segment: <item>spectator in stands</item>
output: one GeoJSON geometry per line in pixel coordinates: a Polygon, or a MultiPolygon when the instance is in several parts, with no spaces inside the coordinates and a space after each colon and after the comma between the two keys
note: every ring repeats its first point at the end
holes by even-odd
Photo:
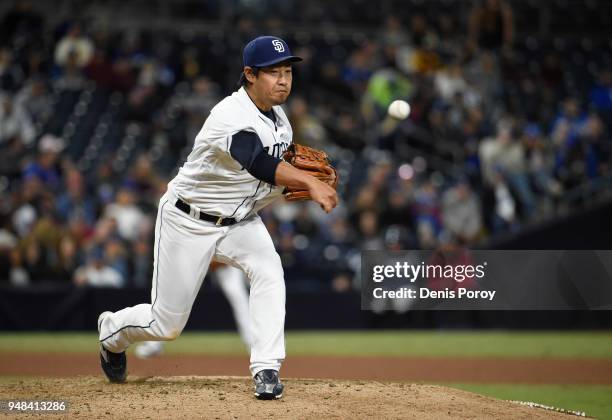
{"type": "Polygon", "coordinates": [[[384,242],[381,229],[379,227],[379,223],[378,214],[371,210],[367,210],[359,214],[359,222],[360,246],[360,250],[384,250],[384,242]]]}
{"type": "Polygon", "coordinates": [[[434,31],[428,20],[423,14],[416,13],[411,16],[410,23],[411,31],[411,44],[400,49],[398,60],[399,67],[407,74],[429,75],[433,73],[439,69],[441,64],[437,49],[437,36],[434,31]]]}
{"type": "Polygon", "coordinates": [[[0,93],[0,146],[11,141],[15,138],[19,138],[21,142],[26,145],[32,144],[36,135],[36,131],[30,117],[25,109],[14,102],[11,96],[0,93]]]}
{"type": "Polygon", "coordinates": [[[162,106],[166,97],[164,86],[161,82],[162,78],[161,74],[162,70],[155,60],[150,60],[143,63],[140,69],[135,86],[130,90],[127,101],[128,105],[126,118],[130,121],[136,121],[144,123],[150,123],[154,115],[162,106]]]}
{"type": "Polygon", "coordinates": [[[104,259],[107,265],[120,273],[123,279],[128,279],[129,272],[128,255],[123,242],[117,237],[111,237],[104,245],[104,259]]]}
{"type": "Polygon", "coordinates": [[[460,243],[468,246],[476,243],[481,236],[481,231],[483,226],[480,205],[476,196],[465,179],[460,179],[455,186],[449,189],[443,194],[441,207],[443,224],[445,229],[460,243]]]}
{"type": "Polygon", "coordinates": [[[502,102],[502,94],[503,82],[499,66],[493,54],[489,52],[483,52],[474,56],[467,66],[466,73],[467,86],[464,95],[464,103],[468,108],[483,107],[487,112],[490,117],[499,112],[502,102]]]}
{"type": "Polygon", "coordinates": [[[116,237],[120,237],[118,230],[118,224],[115,218],[102,217],[97,222],[92,234],[87,236],[85,245],[88,251],[95,247],[103,248],[105,243],[116,237]]]}
{"type": "Polygon", "coordinates": [[[15,105],[19,108],[25,110],[33,121],[46,121],[52,111],[52,99],[45,83],[41,78],[37,77],[29,80],[16,96],[15,99],[15,105]]]}
{"type": "Polygon", "coordinates": [[[522,143],[514,138],[511,125],[507,122],[502,121],[498,125],[496,137],[483,140],[480,146],[479,152],[483,178],[489,185],[499,185],[499,176],[502,175],[518,195],[525,212],[526,217],[530,218],[535,210],[535,198],[528,179],[526,169],[526,160],[524,147],[522,143]]]}
{"type": "Polygon", "coordinates": [[[40,181],[36,178],[33,178],[24,182],[23,181],[21,194],[18,194],[13,201],[13,210],[11,218],[12,225],[19,238],[23,238],[30,233],[35,223],[38,216],[38,212],[36,206],[38,199],[41,194],[42,188],[40,181]]]}
{"type": "Polygon", "coordinates": [[[71,235],[65,234],[61,239],[59,245],[57,262],[48,276],[59,282],[68,282],[72,281],[75,271],[79,266],[81,257],[77,242],[75,240],[71,235]]]}
{"type": "Polygon", "coordinates": [[[97,217],[95,204],[93,200],[86,195],[84,181],[81,172],[74,168],[67,169],[64,177],[65,185],[65,191],[60,194],[56,200],[56,209],[60,218],[66,221],[78,216],[82,218],[89,226],[93,226],[97,217]]]}
{"type": "Polygon", "coordinates": [[[124,56],[119,56],[113,61],[112,66],[113,71],[112,76],[111,89],[124,93],[128,93],[132,88],[136,82],[136,77],[132,68],[132,66],[128,58],[124,56]]]}
{"type": "Polygon", "coordinates": [[[600,177],[606,176],[610,174],[610,161],[612,142],[610,138],[607,134],[603,123],[598,114],[590,114],[585,123],[580,138],[580,142],[583,149],[584,156],[584,160],[586,164],[586,174],[588,178],[593,179],[600,177]]]}
{"type": "Polygon", "coordinates": [[[61,151],[64,149],[65,145],[62,139],[50,134],[46,134],[39,140],[38,147],[39,154],[37,160],[26,165],[23,171],[23,179],[27,181],[34,178],[42,183],[46,187],[55,191],[61,186],[61,174],[59,166],[59,159],[61,151]]]}
{"type": "Polygon", "coordinates": [[[95,237],[96,231],[96,227],[99,222],[100,221],[96,221],[96,226],[89,225],[82,216],[81,214],[77,213],[72,218],[67,221],[66,226],[66,230],[69,235],[76,241],[79,250],[86,248],[90,240],[95,237]]]}
{"type": "Polygon", "coordinates": [[[576,98],[570,97],[564,100],[560,111],[554,119],[551,125],[551,136],[555,150],[555,169],[559,178],[566,188],[570,188],[577,185],[585,179],[585,169],[582,163],[584,156],[584,151],[580,141],[581,136],[588,116],[581,108],[579,102],[576,98]]]}
{"type": "Polygon", "coordinates": [[[555,117],[551,125],[551,131],[555,132],[559,124],[567,124],[569,129],[567,136],[563,141],[565,147],[571,147],[577,139],[581,132],[584,126],[584,124],[587,118],[587,113],[582,108],[579,100],[574,97],[568,97],[563,102],[561,110],[555,117]]]}
{"type": "Polygon", "coordinates": [[[520,227],[519,218],[519,208],[517,196],[507,182],[502,171],[494,167],[491,177],[491,182],[485,186],[483,201],[483,208],[486,215],[489,229],[495,233],[505,231],[515,231],[520,227]]]}
{"type": "Polygon", "coordinates": [[[106,160],[99,163],[96,169],[96,173],[90,176],[90,183],[94,186],[95,192],[94,200],[96,200],[104,206],[110,203],[114,200],[118,186],[118,181],[114,172],[110,161],[106,160]]]}
{"type": "Polygon", "coordinates": [[[165,179],[157,173],[149,156],[143,153],[137,157],[123,182],[123,186],[132,190],[137,204],[144,209],[155,211],[159,199],[165,192],[168,180],[165,179]]]}
{"type": "Polygon", "coordinates": [[[116,220],[119,235],[125,240],[132,241],[136,239],[140,230],[141,225],[146,222],[146,216],[138,207],[135,203],[136,197],[132,189],[124,187],[118,191],[114,202],[106,206],[104,213],[104,217],[116,220]]]}
{"type": "Polygon", "coordinates": [[[554,176],[554,152],[549,139],[545,139],[541,130],[537,124],[533,123],[527,125],[524,130],[523,139],[526,149],[529,174],[537,191],[540,193],[557,198],[562,192],[562,185],[558,182],[554,176]]]}
{"type": "Polygon", "coordinates": [[[459,62],[457,61],[451,63],[446,67],[437,72],[434,77],[436,90],[443,102],[446,104],[452,103],[452,99],[458,94],[463,94],[467,88],[467,84],[464,77],[462,68],[459,62]]]}
{"type": "Polygon", "coordinates": [[[23,163],[31,153],[31,149],[27,147],[19,136],[16,136],[3,143],[0,143],[0,173],[10,181],[17,180],[21,177],[23,163]]]}
{"type": "Polygon", "coordinates": [[[79,286],[106,287],[120,288],[124,286],[125,280],[119,272],[107,264],[104,259],[104,251],[100,248],[93,248],[90,252],[87,258],[87,262],[85,265],[78,267],[74,275],[74,283],[79,286]]]}
{"type": "Polygon", "coordinates": [[[428,249],[436,245],[438,236],[442,227],[439,189],[431,176],[420,184],[415,191],[413,206],[412,210],[415,218],[415,223],[420,244],[424,249],[428,249]]]}
{"type": "Polygon", "coordinates": [[[94,46],[92,41],[87,37],[82,34],[80,25],[75,23],[68,30],[66,34],[58,43],[55,49],[54,58],[56,64],[60,67],[64,68],[71,64],[75,65],[77,68],[82,69],[89,63],[93,56],[94,52],[94,46]]]}
{"type": "Polygon", "coordinates": [[[0,91],[6,91],[10,92],[18,89],[23,81],[24,77],[23,71],[18,64],[14,62],[11,50],[5,47],[0,47],[0,91]]]}
{"type": "Polygon", "coordinates": [[[59,252],[59,247],[60,241],[64,233],[63,227],[60,222],[55,216],[53,210],[53,198],[50,194],[46,194],[41,197],[37,218],[30,233],[29,233],[20,241],[19,250],[21,254],[24,267],[28,273],[29,279],[33,281],[40,281],[46,279],[46,274],[56,266],[59,252]]]}
{"type": "Polygon", "coordinates": [[[592,103],[598,111],[609,112],[612,110],[612,70],[605,68],[599,73],[597,83],[590,92],[590,98],[592,103]]]}
{"type": "Polygon", "coordinates": [[[133,286],[143,288],[149,286],[151,281],[152,267],[151,261],[152,257],[152,252],[149,238],[142,239],[138,239],[132,243],[131,255],[132,261],[132,275],[130,279],[133,286]]]}
{"type": "Polygon", "coordinates": [[[122,90],[120,86],[115,85],[115,70],[111,61],[109,60],[107,52],[102,48],[96,48],[92,58],[84,69],[84,74],[90,79],[94,81],[99,88],[122,90]]]}
{"type": "Polygon", "coordinates": [[[590,102],[607,122],[607,129],[612,131],[612,71],[606,67],[605,69],[601,70],[598,76],[597,84],[592,89],[590,93],[590,102]]]}

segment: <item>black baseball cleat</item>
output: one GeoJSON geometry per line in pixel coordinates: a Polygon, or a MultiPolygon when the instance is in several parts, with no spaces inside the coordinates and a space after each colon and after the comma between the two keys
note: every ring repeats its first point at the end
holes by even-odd
{"type": "Polygon", "coordinates": [[[117,353],[110,352],[102,345],[100,345],[100,359],[102,368],[109,381],[113,383],[122,383],[126,381],[127,375],[127,361],[125,352],[117,353]]]}
{"type": "MultiPolygon", "coordinates": [[[[102,369],[111,383],[122,383],[126,381],[127,375],[127,361],[125,351],[120,353],[114,353],[108,350],[100,343],[100,360],[102,369]]],[[[103,312],[98,319],[98,331],[100,331],[102,321],[105,315],[109,314],[111,312],[103,312]]]]}
{"type": "Polygon", "coordinates": [[[277,370],[266,369],[257,373],[254,378],[255,386],[255,398],[262,400],[267,400],[280,399],[283,394],[284,385],[280,381],[277,370]]]}

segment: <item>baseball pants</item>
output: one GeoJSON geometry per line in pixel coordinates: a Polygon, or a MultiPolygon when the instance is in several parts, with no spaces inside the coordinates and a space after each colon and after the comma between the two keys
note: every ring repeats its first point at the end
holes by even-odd
{"type": "Polygon", "coordinates": [[[142,304],[120,310],[105,317],[100,325],[100,341],[110,352],[123,352],[130,344],[141,341],[163,341],[172,340],[179,336],[185,326],[195,299],[212,259],[240,268],[251,281],[249,304],[250,331],[252,341],[250,363],[251,376],[264,369],[279,370],[285,355],[284,328],[285,310],[285,292],[284,275],[281,262],[268,232],[260,217],[256,215],[231,226],[219,226],[195,218],[175,208],[176,197],[169,191],[160,199],[155,230],[154,269],[150,304],[142,304]]]}
{"type": "Polygon", "coordinates": [[[250,329],[249,302],[249,295],[242,271],[234,267],[226,265],[219,268],[213,273],[213,277],[216,282],[229,302],[233,313],[239,335],[249,350],[252,344],[252,338],[250,329]]]}

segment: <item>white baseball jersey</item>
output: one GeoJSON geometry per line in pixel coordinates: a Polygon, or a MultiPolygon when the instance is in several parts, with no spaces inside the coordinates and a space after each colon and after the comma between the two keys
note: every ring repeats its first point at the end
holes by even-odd
{"type": "Polygon", "coordinates": [[[255,132],[259,136],[265,151],[278,159],[292,142],[292,129],[285,113],[281,106],[274,106],[273,110],[276,116],[276,123],[263,115],[242,87],[236,92],[222,100],[214,107],[202,128],[196,137],[193,149],[177,175],[169,184],[169,188],[173,193],[187,203],[199,208],[202,212],[216,216],[231,217],[240,220],[255,213],[281,195],[283,187],[273,186],[257,179],[250,174],[229,154],[233,135],[241,131],[255,132]]]}

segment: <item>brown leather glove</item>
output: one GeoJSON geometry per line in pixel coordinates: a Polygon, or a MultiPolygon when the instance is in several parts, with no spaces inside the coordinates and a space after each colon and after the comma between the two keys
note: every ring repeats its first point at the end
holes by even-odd
{"type": "MultiPolygon", "coordinates": [[[[297,144],[291,144],[282,156],[284,160],[296,168],[306,172],[331,186],[332,188],[336,189],[338,178],[336,169],[330,163],[327,154],[324,152],[310,147],[297,144]]],[[[287,201],[308,200],[312,199],[308,190],[299,190],[291,189],[287,187],[283,193],[287,201]]]]}

